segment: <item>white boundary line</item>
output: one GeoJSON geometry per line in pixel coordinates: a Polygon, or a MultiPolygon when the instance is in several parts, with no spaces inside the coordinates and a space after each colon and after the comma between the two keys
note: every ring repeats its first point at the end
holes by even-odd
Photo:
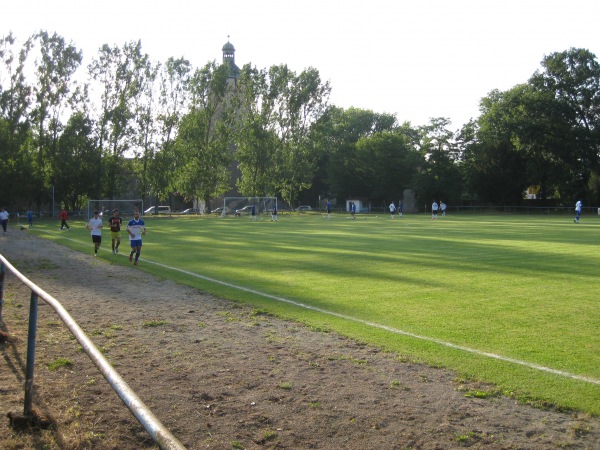
{"type": "MultiPolygon", "coordinates": [[[[323,309],[281,297],[265,293],[259,291],[212,278],[182,269],[149,260],[142,259],[143,262],[174,271],[178,272],[213,283],[253,294],[298,307],[361,324],[393,333],[437,344],[443,346],[469,353],[519,365],[532,369],[563,377],[598,385],[600,386],[600,380],[571,373],[524,361],[474,349],[429,337],[416,334],[377,323],[323,309]]],[[[65,239],[80,243],[83,242],[72,238],[64,237],[65,239]]],[[[124,253],[118,255],[128,256],[124,253]]],[[[52,232],[45,231],[47,234],[52,232]]]]}

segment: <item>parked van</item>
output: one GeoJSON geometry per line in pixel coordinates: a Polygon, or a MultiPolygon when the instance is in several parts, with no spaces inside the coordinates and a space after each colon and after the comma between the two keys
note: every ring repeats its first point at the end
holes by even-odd
{"type": "Polygon", "coordinates": [[[170,214],[171,210],[170,206],[153,206],[144,211],[144,214],[170,214]]]}

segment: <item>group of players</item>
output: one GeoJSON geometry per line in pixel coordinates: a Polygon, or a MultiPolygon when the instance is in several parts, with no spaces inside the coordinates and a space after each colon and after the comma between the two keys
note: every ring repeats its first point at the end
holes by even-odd
{"type": "MultiPolygon", "coordinates": [[[[142,243],[142,235],[146,235],[146,227],[144,221],[140,217],[140,213],[136,210],[134,213],[134,218],[127,223],[126,230],[128,232],[131,250],[129,257],[129,261],[134,261],[134,265],[138,266],[138,261],[141,253],[142,243]]],[[[107,220],[111,231],[112,245],[112,254],[119,254],[119,247],[121,240],[121,229],[123,222],[118,209],[114,209],[112,217],[107,220]]],[[[98,249],[101,245],[102,237],[101,229],[103,228],[103,223],[98,211],[96,210],[93,217],[87,223],[86,228],[91,231],[91,235],[94,246],[94,256],[97,256],[98,249]]]]}

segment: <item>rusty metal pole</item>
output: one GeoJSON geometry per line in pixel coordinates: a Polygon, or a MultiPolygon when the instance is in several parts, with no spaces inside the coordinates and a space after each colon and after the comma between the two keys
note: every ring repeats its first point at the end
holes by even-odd
{"type": "Polygon", "coordinates": [[[32,413],[33,393],[35,351],[37,326],[38,304],[38,295],[32,291],[30,303],[29,325],[28,334],[28,342],[26,368],[25,390],[24,413],[25,416],[30,416],[32,413]]]}

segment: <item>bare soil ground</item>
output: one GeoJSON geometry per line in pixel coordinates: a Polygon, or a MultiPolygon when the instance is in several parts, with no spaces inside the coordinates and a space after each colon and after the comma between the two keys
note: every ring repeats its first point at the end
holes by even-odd
{"type": "MultiPolygon", "coordinates": [[[[12,228],[7,236],[0,237],[0,253],[35,283],[59,300],[156,416],[188,449],[255,449],[259,448],[316,449],[451,449],[464,447],[494,449],[600,449],[600,419],[581,414],[538,409],[499,395],[475,395],[495,392],[494,387],[459,379],[451,372],[422,365],[332,333],[315,331],[297,323],[286,321],[172,282],[153,277],[136,268],[109,264],[90,255],[76,252],[12,228]]],[[[57,424],[52,429],[13,430],[5,413],[22,414],[28,313],[30,293],[13,275],[6,275],[2,330],[9,333],[9,341],[0,345],[0,447],[4,449],[151,449],[157,447],[110,387],[50,307],[40,302],[38,322],[34,406],[57,424]]]]}

